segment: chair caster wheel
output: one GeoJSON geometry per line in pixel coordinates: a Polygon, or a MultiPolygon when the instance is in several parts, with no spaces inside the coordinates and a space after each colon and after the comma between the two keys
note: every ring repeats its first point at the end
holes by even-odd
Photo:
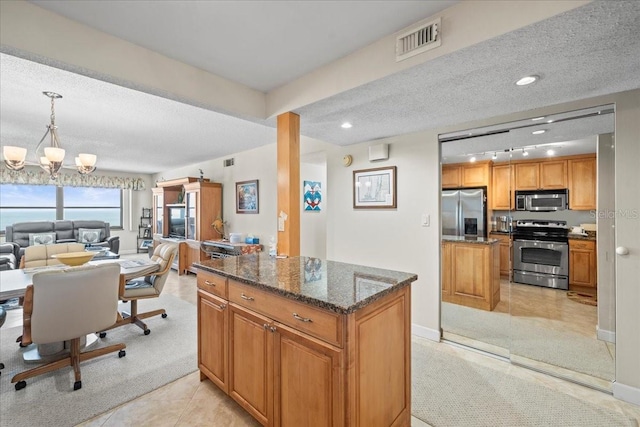
{"type": "Polygon", "coordinates": [[[77,381],[75,382],[74,383],[74,391],[78,390],[82,388],[82,383],[81,381],[77,381]]]}
{"type": "Polygon", "coordinates": [[[124,350],[120,350],[118,353],[118,357],[121,358],[125,356],[126,355],[126,351],[124,350]]]}
{"type": "Polygon", "coordinates": [[[0,363],[0,370],[5,368],[5,365],[2,363],[0,363]]]}
{"type": "Polygon", "coordinates": [[[100,338],[105,338],[107,334],[106,332],[100,332],[99,335],[100,338]]]}
{"type": "Polygon", "coordinates": [[[144,335],[148,335],[152,332],[151,331],[150,329],[146,329],[145,331],[144,329],[144,335]]]}
{"type": "Polygon", "coordinates": [[[22,389],[26,387],[27,383],[23,380],[24,381],[20,381],[15,384],[15,390],[17,391],[22,389]]]}
{"type": "Polygon", "coordinates": [[[27,345],[26,345],[21,342],[19,343],[19,347],[23,348],[29,346],[27,345]]]}
{"type": "Polygon", "coordinates": [[[168,314],[167,316],[167,313],[164,313],[160,316],[163,318],[167,318],[168,314]]]}

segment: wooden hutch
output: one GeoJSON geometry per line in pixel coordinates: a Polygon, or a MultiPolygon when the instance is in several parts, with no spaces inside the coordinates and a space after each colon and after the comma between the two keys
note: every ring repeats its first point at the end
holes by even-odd
{"type": "MultiPolygon", "coordinates": [[[[157,182],[156,187],[152,189],[153,199],[153,217],[152,226],[154,247],[163,242],[177,243],[179,251],[173,266],[180,275],[190,272],[197,273],[192,263],[203,261],[210,258],[207,254],[201,250],[201,242],[205,240],[215,240],[223,237],[210,226],[222,211],[222,183],[213,183],[208,179],[201,179],[194,177],[186,177],[167,181],[157,182]],[[176,207],[178,212],[183,212],[183,218],[177,218],[178,222],[184,222],[184,233],[180,236],[174,236],[171,232],[172,228],[170,214],[176,207]]],[[[174,215],[173,222],[175,227],[176,219],[174,215]]]]}

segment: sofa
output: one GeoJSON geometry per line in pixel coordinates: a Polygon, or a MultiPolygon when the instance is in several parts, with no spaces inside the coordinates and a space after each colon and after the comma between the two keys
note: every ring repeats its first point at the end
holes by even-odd
{"type": "Polygon", "coordinates": [[[12,270],[18,267],[17,260],[18,245],[12,242],[7,242],[5,243],[0,243],[0,271],[7,270],[12,270]]]}
{"type": "Polygon", "coordinates": [[[17,223],[6,227],[5,242],[14,242],[17,246],[14,254],[18,265],[26,247],[41,244],[68,243],[83,243],[88,246],[98,246],[109,250],[114,253],[119,253],[119,236],[110,236],[110,223],[94,220],[61,220],[57,221],[37,221],[17,223]]]}

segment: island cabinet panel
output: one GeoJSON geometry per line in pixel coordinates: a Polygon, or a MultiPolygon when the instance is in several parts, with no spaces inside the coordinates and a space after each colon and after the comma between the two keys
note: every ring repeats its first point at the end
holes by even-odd
{"type": "Polygon", "coordinates": [[[500,246],[499,250],[500,252],[499,256],[500,260],[499,262],[500,266],[500,275],[508,278],[511,274],[512,268],[511,269],[512,257],[512,241],[510,236],[508,235],[490,233],[489,236],[490,238],[494,238],[500,241],[499,246],[500,246]]]}
{"type": "Polygon", "coordinates": [[[229,395],[263,425],[273,425],[273,335],[268,326],[271,320],[230,303],[229,338],[229,395]]]}
{"type": "Polygon", "coordinates": [[[353,321],[349,322],[350,326],[349,335],[354,338],[349,347],[349,363],[355,362],[359,369],[350,369],[348,382],[349,386],[349,400],[355,403],[355,410],[349,413],[348,425],[367,426],[409,426],[411,394],[410,384],[404,380],[411,377],[410,347],[411,343],[410,326],[410,290],[406,287],[404,291],[387,300],[376,302],[364,312],[355,314],[353,321]]]}
{"type": "Polygon", "coordinates": [[[220,388],[228,393],[228,361],[227,357],[228,327],[228,317],[227,302],[221,299],[200,290],[198,290],[198,337],[199,341],[198,358],[199,367],[201,371],[206,371],[208,377],[220,388]]]}
{"type": "Polygon", "coordinates": [[[341,292],[335,301],[347,301],[345,305],[314,300],[299,300],[304,277],[297,276],[302,261],[295,256],[281,261],[258,254],[240,257],[241,266],[220,260],[212,260],[202,265],[215,265],[219,270],[198,269],[199,317],[198,349],[201,379],[209,378],[264,426],[368,427],[373,426],[411,427],[411,296],[409,283],[417,276],[393,271],[389,278],[373,275],[370,266],[354,271],[355,266],[338,263],[336,278],[346,277],[340,284],[325,283],[328,294],[341,292]],[[369,287],[356,291],[353,281],[356,276],[367,277],[369,287]],[[293,271],[292,278],[284,279],[282,274],[267,275],[268,267],[279,273],[293,271]],[[227,278],[217,273],[232,269],[236,274],[227,278]],[[226,346],[219,341],[226,336],[219,330],[227,324],[226,346]],[[259,270],[263,283],[243,282],[253,280],[259,270]],[[239,275],[250,270],[249,278],[239,275]],[[395,281],[397,277],[404,277],[404,282],[395,281]],[[370,292],[359,296],[357,292],[370,292]]]}
{"type": "Polygon", "coordinates": [[[276,324],[274,333],[275,343],[275,378],[276,378],[274,398],[275,410],[275,425],[291,427],[302,426],[342,426],[344,422],[342,379],[343,366],[341,350],[280,324],[276,324]]]}
{"type": "Polygon", "coordinates": [[[498,242],[487,244],[444,242],[450,254],[442,259],[443,280],[448,280],[449,293],[442,293],[443,301],[485,310],[493,310],[500,300],[500,246],[498,242]]]}
{"type": "Polygon", "coordinates": [[[442,299],[445,300],[450,299],[451,295],[451,249],[452,245],[443,243],[441,244],[442,264],[441,272],[442,284],[442,299]]]}

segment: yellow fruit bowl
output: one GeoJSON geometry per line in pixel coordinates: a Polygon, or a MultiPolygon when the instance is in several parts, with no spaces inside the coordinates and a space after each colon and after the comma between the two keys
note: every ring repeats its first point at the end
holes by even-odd
{"type": "Polygon", "coordinates": [[[95,256],[96,252],[70,252],[68,253],[63,253],[52,255],[52,258],[58,259],[61,262],[66,265],[73,266],[79,266],[84,264],[91,260],[95,256]]]}

